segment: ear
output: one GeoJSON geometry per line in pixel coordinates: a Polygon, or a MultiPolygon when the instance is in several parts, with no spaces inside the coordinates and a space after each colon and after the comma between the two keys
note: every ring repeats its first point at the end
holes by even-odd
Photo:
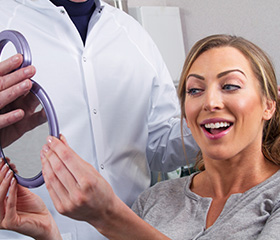
{"type": "Polygon", "coordinates": [[[276,109],[276,102],[270,99],[266,99],[264,102],[264,107],[263,120],[267,120],[271,119],[276,109]]]}

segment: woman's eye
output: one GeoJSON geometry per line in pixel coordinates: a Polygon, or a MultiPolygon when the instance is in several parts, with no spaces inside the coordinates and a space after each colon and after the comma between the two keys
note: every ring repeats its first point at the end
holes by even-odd
{"type": "Polygon", "coordinates": [[[225,84],[223,87],[224,90],[231,91],[237,90],[241,88],[239,85],[229,84],[225,84]]]}
{"type": "Polygon", "coordinates": [[[192,88],[187,90],[187,94],[192,95],[196,95],[202,92],[204,90],[196,88],[192,88]]]}

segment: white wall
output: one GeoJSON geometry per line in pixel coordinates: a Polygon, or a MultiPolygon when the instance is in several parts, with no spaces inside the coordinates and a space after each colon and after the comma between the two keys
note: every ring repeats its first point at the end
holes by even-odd
{"type": "Polygon", "coordinates": [[[232,34],[244,37],[249,40],[255,43],[268,53],[274,64],[278,78],[280,84],[280,0],[126,0],[128,7],[147,6],[176,6],[180,7],[180,12],[182,24],[184,41],[186,53],[196,41],[208,35],[220,33],[232,34]]]}

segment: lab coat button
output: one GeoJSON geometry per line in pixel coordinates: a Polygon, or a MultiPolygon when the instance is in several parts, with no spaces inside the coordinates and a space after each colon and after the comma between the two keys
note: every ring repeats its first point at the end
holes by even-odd
{"type": "Polygon", "coordinates": [[[104,168],[104,165],[102,164],[101,163],[100,167],[103,171],[104,168]]]}
{"type": "Polygon", "coordinates": [[[61,9],[60,12],[61,14],[65,14],[65,10],[61,9]]]}
{"type": "Polygon", "coordinates": [[[85,57],[83,57],[83,62],[86,62],[87,60],[87,58],[85,57]]]}
{"type": "Polygon", "coordinates": [[[93,109],[93,113],[96,114],[97,114],[97,110],[95,109],[93,109]]]}

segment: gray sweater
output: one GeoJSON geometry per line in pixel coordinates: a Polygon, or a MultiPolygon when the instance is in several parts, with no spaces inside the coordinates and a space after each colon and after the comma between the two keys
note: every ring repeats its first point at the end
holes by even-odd
{"type": "Polygon", "coordinates": [[[190,189],[190,184],[194,174],[190,176],[182,178],[170,180],[158,183],[140,195],[134,204],[132,208],[140,217],[173,240],[186,240],[190,239],[209,240],[225,240],[236,239],[240,240],[259,239],[263,240],[280,239],[280,170],[268,179],[244,193],[239,193],[231,195],[227,201],[222,212],[216,221],[212,226],[205,230],[207,213],[211,203],[212,198],[204,198],[194,193],[190,189]]]}

